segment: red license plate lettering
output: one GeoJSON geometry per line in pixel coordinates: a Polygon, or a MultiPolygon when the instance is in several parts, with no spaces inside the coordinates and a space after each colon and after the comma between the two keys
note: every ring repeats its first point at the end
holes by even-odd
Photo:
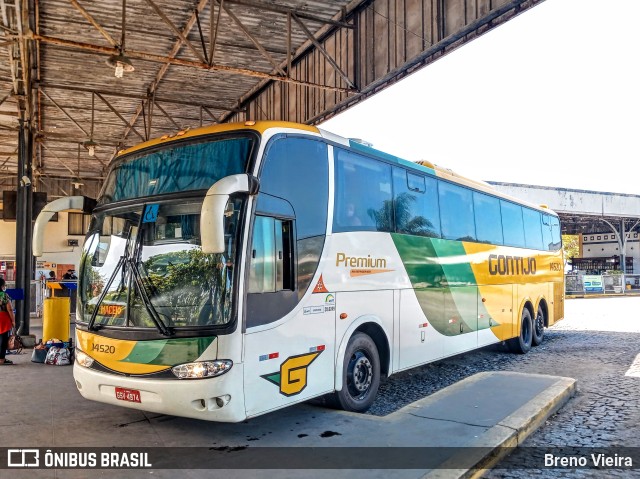
{"type": "Polygon", "coordinates": [[[115,392],[116,399],[125,401],[141,403],[140,391],[126,388],[116,387],[115,392]]]}

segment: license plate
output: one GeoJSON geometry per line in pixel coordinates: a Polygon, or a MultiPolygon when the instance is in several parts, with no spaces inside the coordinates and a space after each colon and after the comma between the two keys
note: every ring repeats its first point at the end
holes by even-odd
{"type": "Polygon", "coordinates": [[[115,392],[116,399],[124,401],[134,402],[141,403],[140,391],[131,389],[116,387],[115,392]]]}

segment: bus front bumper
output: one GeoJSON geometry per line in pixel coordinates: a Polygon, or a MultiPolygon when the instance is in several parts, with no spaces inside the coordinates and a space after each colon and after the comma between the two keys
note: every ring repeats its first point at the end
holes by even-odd
{"type": "Polygon", "coordinates": [[[212,421],[227,422],[238,422],[246,419],[243,392],[243,363],[235,363],[229,371],[221,376],[205,379],[159,380],[108,374],[80,366],[74,363],[74,377],[78,390],[84,398],[96,401],[140,410],[212,421]]]}

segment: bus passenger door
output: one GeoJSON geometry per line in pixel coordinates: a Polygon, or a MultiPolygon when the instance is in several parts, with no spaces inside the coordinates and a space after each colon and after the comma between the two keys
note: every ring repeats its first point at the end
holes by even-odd
{"type": "Polygon", "coordinates": [[[295,239],[293,233],[294,221],[256,214],[253,227],[253,237],[250,250],[244,361],[245,383],[245,407],[248,416],[253,416],[291,404],[333,390],[334,323],[335,311],[333,296],[307,294],[300,303],[295,278],[295,268],[292,260],[295,256],[295,239]]]}
{"type": "Polygon", "coordinates": [[[249,272],[246,285],[244,358],[245,384],[245,407],[249,417],[333,391],[335,335],[335,300],[330,293],[312,294],[313,287],[319,279],[316,275],[324,247],[328,219],[329,171],[328,145],[321,139],[285,133],[275,135],[269,140],[257,175],[260,179],[260,189],[255,207],[250,244],[247,251],[249,272]]]}

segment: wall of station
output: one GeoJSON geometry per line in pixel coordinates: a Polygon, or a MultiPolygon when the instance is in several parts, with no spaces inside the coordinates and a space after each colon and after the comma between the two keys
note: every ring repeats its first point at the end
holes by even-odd
{"type": "MultiPolygon", "coordinates": [[[[80,262],[81,250],[84,239],[84,235],[69,235],[69,213],[58,213],[58,221],[51,221],[47,224],[45,232],[44,249],[44,255],[36,259],[40,262],[44,262],[50,264],[56,264],[73,265],[77,271],[80,262]],[[79,246],[69,246],[69,240],[76,240],[79,246]]],[[[5,268],[3,276],[8,279],[12,279],[6,268],[14,265],[11,264],[7,265],[6,262],[14,262],[16,254],[16,222],[0,220],[0,268],[5,268]]]]}
{"type": "MultiPolygon", "coordinates": [[[[620,254],[617,234],[610,232],[599,232],[595,233],[582,234],[580,238],[581,248],[580,256],[584,258],[591,258],[612,257],[620,254]]],[[[625,255],[630,258],[633,258],[633,273],[637,274],[640,273],[640,234],[636,232],[627,233],[627,241],[625,255]]]]}

